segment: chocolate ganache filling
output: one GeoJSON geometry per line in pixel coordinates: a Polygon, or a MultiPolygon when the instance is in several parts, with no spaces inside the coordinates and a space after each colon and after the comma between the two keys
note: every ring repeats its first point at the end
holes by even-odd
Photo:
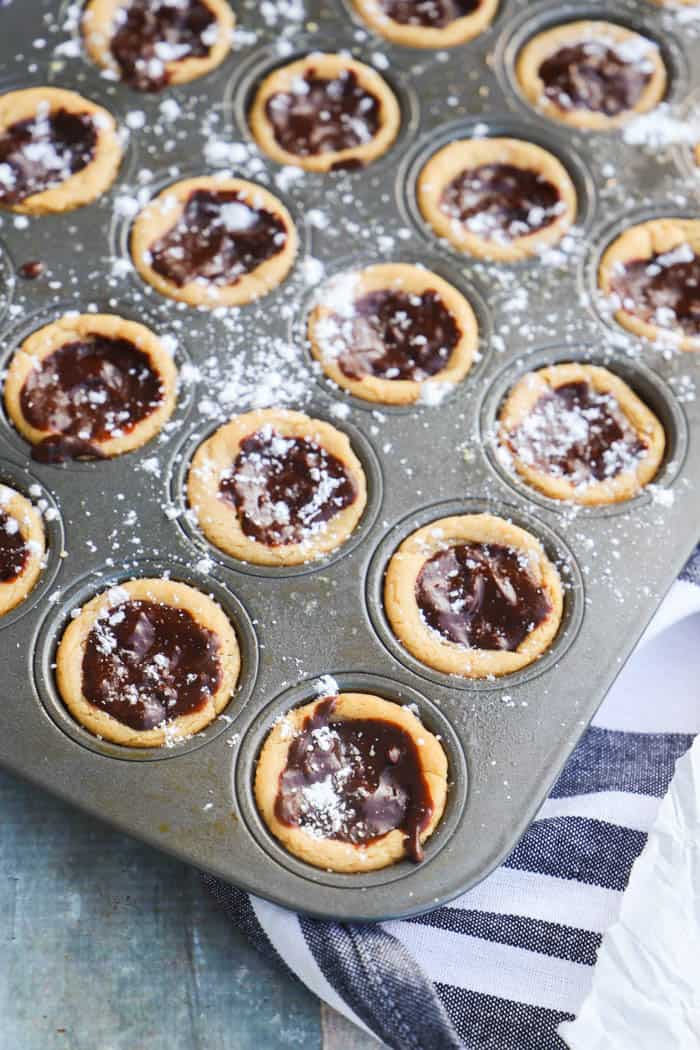
{"type": "Polygon", "coordinates": [[[419,382],[432,376],[446,367],[461,335],[460,328],[438,294],[431,290],[414,294],[390,290],[381,290],[368,293],[354,302],[351,316],[345,317],[335,314],[325,320],[320,334],[325,353],[336,358],[341,371],[350,379],[361,379],[365,374],[388,380],[407,380],[419,382]]]}
{"type": "Polygon", "coordinates": [[[537,232],[554,222],[563,209],[558,188],[539,172],[503,163],[493,163],[465,170],[444,187],[440,200],[440,208],[447,215],[465,225],[470,232],[482,238],[498,240],[512,240],[537,232]]]}
{"type": "Polygon", "coordinates": [[[29,550],[16,519],[0,509],[0,583],[8,584],[17,579],[23,571],[29,558],[29,550]]]}
{"type": "Polygon", "coordinates": [[[585,109],[612,117],[634,108],[651,78],[654,67],[648,59],[649,44],[645,41],[632,41],[614,46],[593,40],[562,48],[544,61],[538,71],[547,98],[564,110],[585,109]]]}
{"type": "Polygon", "coordinates": [[[680,329],[688,336],[700,336],[700,259],[687,244],[673,251],[646,259],[631,260],[615,268],[611,284],[611,292],[619,298],[622,309],[661,329],[680,329]]]}
{"type": "Polygon", "coordinates": [[[170,79],[166,66],[170,63],[192,58],[207,58],[216,39],[217,22],[214,14],[202,0],[131,0],[128,6],[122,10],[120,20],[110,40],[110,50],[120,69],[122,80],[139,90],[153,92],[162,89],[170,79]]]}
{"type": "Polygon", "coordinates": [[[159,274],[179,287],[196,280],[203,280],[216,285],[234,285],[243,277],[283,250],[287,240],[286,226],[279,216],[250,204],[235,190],[199,190],[190,193],[180,217],[170,229],[150,246],[151,266],[159,274]]]}
{"type": "Polygon", "coordinates": [[[481,0],[380,0],[382,9],[391,20],[403,25],[416,26],[439,29],[446,27],[456,20],[472,14],[479,8],[481,0]]]}
{"type": "Polygon", "coordinates": [[[357,147],[370,141],[377,132],[379,125],[379,103],[376,97],[361,86],[354,71],[347,70],[330,79],[316,75],[315,70],[310,69],[294,85],[290,92],[276,92],[267,99],[265,111],[279,145],[288,152],[300,157],[341,151],[357,147]]]}
{"type": "Polygon", "coordinates": [[[525,552],[501,544],[459,543],[440,551],[427,560],[418,574],[415,587],[416,602],[427,625],[451,642],[471,649],[515,651],[528,635],[546,619],[552,608],[546,593],[534,580],[529,569],[525,552]]]}
{"type": "Polygon", "coordinates": [[[612,394],[597,392],[587,381],[574,381],[554,388],[541,396],[523,421],[508,437],[509,444],[520,460],[527,465],[578,485],[585,485],[613,478],[621,473],[635,469],[647,446],[637,433],[612,394]]]}
{"type": "Polygon", "coordinates": [[[269,425],[243,440],[231,471],[220,480],[220,496],[235,505],[244,534],[259,542],[271,546],[299,543],[313,536],[332,518],[356,499],[358,489],[341,460],[313,441],[306,438],[281,436],[269,425]]]}
{"type": "Polygon", "coordinates": [[[87,339],[66,343],[40,361],[29,373],[20,393],[20,403],[23,416],[35,429],[54,432],[46,440],[49,448],[55,448],[57,435],[76,440],[63,443],[65,453],[71,446],[81,455],[90,455],[91,443],[125,435],[159,406],[163,393],[160,377],[151,364],[150,357],[128,340],[93,334],[87,339]]]}
{"type": "Polygon", "coordinates": [[[337,697],[323,700],[306,719],[289,747],[286,767],[281,774],[275,804],[275,816],[284,825],[301,828],[316,838],[337,840],[359,846],[367,845],[398,828],[405,834],[408,855],[417,863],[424,858],[420,837],[433,812],[432,799],[415,742],[407,732],[397,725],[380,719],[332,720],[337,697]]]}
{"type": "Polygon", "coordinates": [[[82,665],[82,691],[87,700],[133,730],[148,730],[171,722],[178,717],[198,711],[216,691],[221,681],[218,638],[214,633],[197,622],[188,610],[146,600],[126,600],[99,616],[86,641],[82,665]]]}
{"type": "Polygon", "coordinates": [[[0,203],[9,206],[17,204],[29,197],[56,187],[73,175],[85,168],[93,160],[97,142],[97,130],[92,116],[88,114],[75,114],[62,109],[52,111],[46,103],[34,117],[14,123],[0,132],[0,203]]]}

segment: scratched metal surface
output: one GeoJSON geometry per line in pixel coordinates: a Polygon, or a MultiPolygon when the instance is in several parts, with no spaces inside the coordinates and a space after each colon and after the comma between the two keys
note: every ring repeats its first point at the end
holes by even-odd
{"type": "Polygon", "coordinates": [[[496,865],[524,830],[697,538],[700,403],[693,398],[698,368],[692,355],[665,354],[626,337],[591,309],[589,281],[595,258],[621,216],[697,212],[696,190],[675,153],[627,145],[617,136],[588,136],[557,129],[521,105],[507,73],[523,19],[600,15],[640,26],[660,40],[671,71],[670,105],[683,108],[700,75],[692,26],[680,32],[667,14],[646,3],[555,5],[506,0],[492,29],[479,40],[449,53],[417,53],[389,46],[361,30],[341,3],[308,2],[299,20],[267,5],[236,4],[245,35],[220,71],[172,93],[178,113],[102,79],[71,44],[70,31],[49,0],[15,1],[1,11],[5,86],[52,81],[100,101],[133,130],[127,161],[113,190],[92,208],[24,223],[4,218],[0,233],[12,266],[37,256],[47,264],[47,278],[32,285],[17,283],[1,342],[8,355],[22,333],[65,306],[100,307],[142,318],[176,337],[180,357],[198,365],[197,377],[184,387],[176,424],[154,445],[113,462],[60,468],[29,463],[26,446],[0,418],[0,467],[6,478],[25,488],[29,471],[57,503],[47,587],[0,625],[5,683],[0,711],[0,762],[89,812],[186,861],[288,906],[321,915],[367,920],[417,912],[466,890],[496,865]],[[262,827],[251,802],[250,776],[263,731],[284,706],[310,696],[317,676],[331,673],[346,687],[362,686],[417,703],[427,724],[444,735],[453,778],[448,811],[419,868],[406,863],[370,876],[336,876],[312,870],[284,854],[262,827]],[[166,571],[215,593],[236,622],[244,649],[244,684],[223,720],[190,743],[156,755],[135,755],[97,742],[70,721],[56,696],[52,668],[56,640],[73,607],[107,583],[141,571],[166,571]],[[258,573],[220,558],[183,527],[179,481],[191,443],[216,422],[268,396],[331,418],[341,400],[350,408],[346,426],[363,447],[373,510],[351,551],[299,574],[258,573]],[[419,667],[390,642],[378,598],[385,559],[406,531],[449,508],[491,508],[529,526],[557,560],[567,585],[565,624],[550,654],[525,672],[496,683],[458,683],[419,667]],[[316,378],[299,336],[298,318],[321,264],[330,272],[349,256],[357,263],[402,255],[433,265],[479,301],[484,337],[481,362],[440,408],[378,413],[346,400],[316,378]],[[609,512],[574,514],[533,495],[497,471],[489,444],[489,427],[507,381],[534,363],[579,356],[609,363],[649,401],[666,426],[670,451],[654,492],[609,512]],[[289,282],[262,301],[231,315],[210,315],[177,307],[143,287],[123,254],[134,193],[221,162],[267,183],[288,202],[303,234],[304,249],[289,282]],[[473,130],[474,123],[548,144],[568,164],[579,189],[582,228],[561,258],[507,269],[460,258],[436,245],[416,218],[411,191],[419,163],[444,140],[473,130]],[[251,151],[245,124],[246,99],[262,68],[313,47],[346,47],[380,65],[401,99],[405,126],[395,149],[369,171],[332,178],[294,179],[251,151]]]}

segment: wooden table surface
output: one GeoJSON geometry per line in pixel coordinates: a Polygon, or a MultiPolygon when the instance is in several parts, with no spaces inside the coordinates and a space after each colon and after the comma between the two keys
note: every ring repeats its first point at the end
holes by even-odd
{"type": "Polygon", "coordinates": [[[298,1047],[309,1050],[376,1050],[378,1045],[330,1010],[320,1008],[317,998],[254,951],[202,890],[197,873],[175,860],[95,822],[39,790],[0,772],[0,932],[5,948],[0,953],[0,1050],[261,1050],[298,1047]]]}

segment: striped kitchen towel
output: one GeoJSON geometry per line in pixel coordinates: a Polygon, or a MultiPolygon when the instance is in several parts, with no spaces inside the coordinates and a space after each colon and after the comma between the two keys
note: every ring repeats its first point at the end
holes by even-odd
{"type": "Polygon", "coordinates": [[[534,823],[503,865],[478,886],[449,904],[422,916],[370,926],[320,921],[297,915],[205,876],[205,882],[229,915],[262,951],[278,959],[325,1001],[396,1050],[566,1050],[557,1030],[561,1022],[574,1017],[589,989],[602,934],[617,917],[628,878],[673,775],[676,760],[687,751],[700,727],[700,547],[661,607],[636,652],[574,752],[534,823]]]}

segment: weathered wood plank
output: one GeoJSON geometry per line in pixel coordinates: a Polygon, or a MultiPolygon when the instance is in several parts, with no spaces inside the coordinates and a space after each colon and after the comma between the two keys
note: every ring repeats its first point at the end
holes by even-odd
{"type": "Polygon", "coordinates": [[[178,862],[86,818],[39,791],[0,772],[0,940],[0,1050],[255,1050],[292,1047],[321,1050],[319,1002],[305,989],[262,959],[224,918],[200,886],[197,874],[178,862]]]}
{"type": "Polygon", "coordinates": [[[321,1012],[323,1050],[380,1050],[382,1044],[367,1035],[343,1016],[322,1003],[321,1012]]]}

